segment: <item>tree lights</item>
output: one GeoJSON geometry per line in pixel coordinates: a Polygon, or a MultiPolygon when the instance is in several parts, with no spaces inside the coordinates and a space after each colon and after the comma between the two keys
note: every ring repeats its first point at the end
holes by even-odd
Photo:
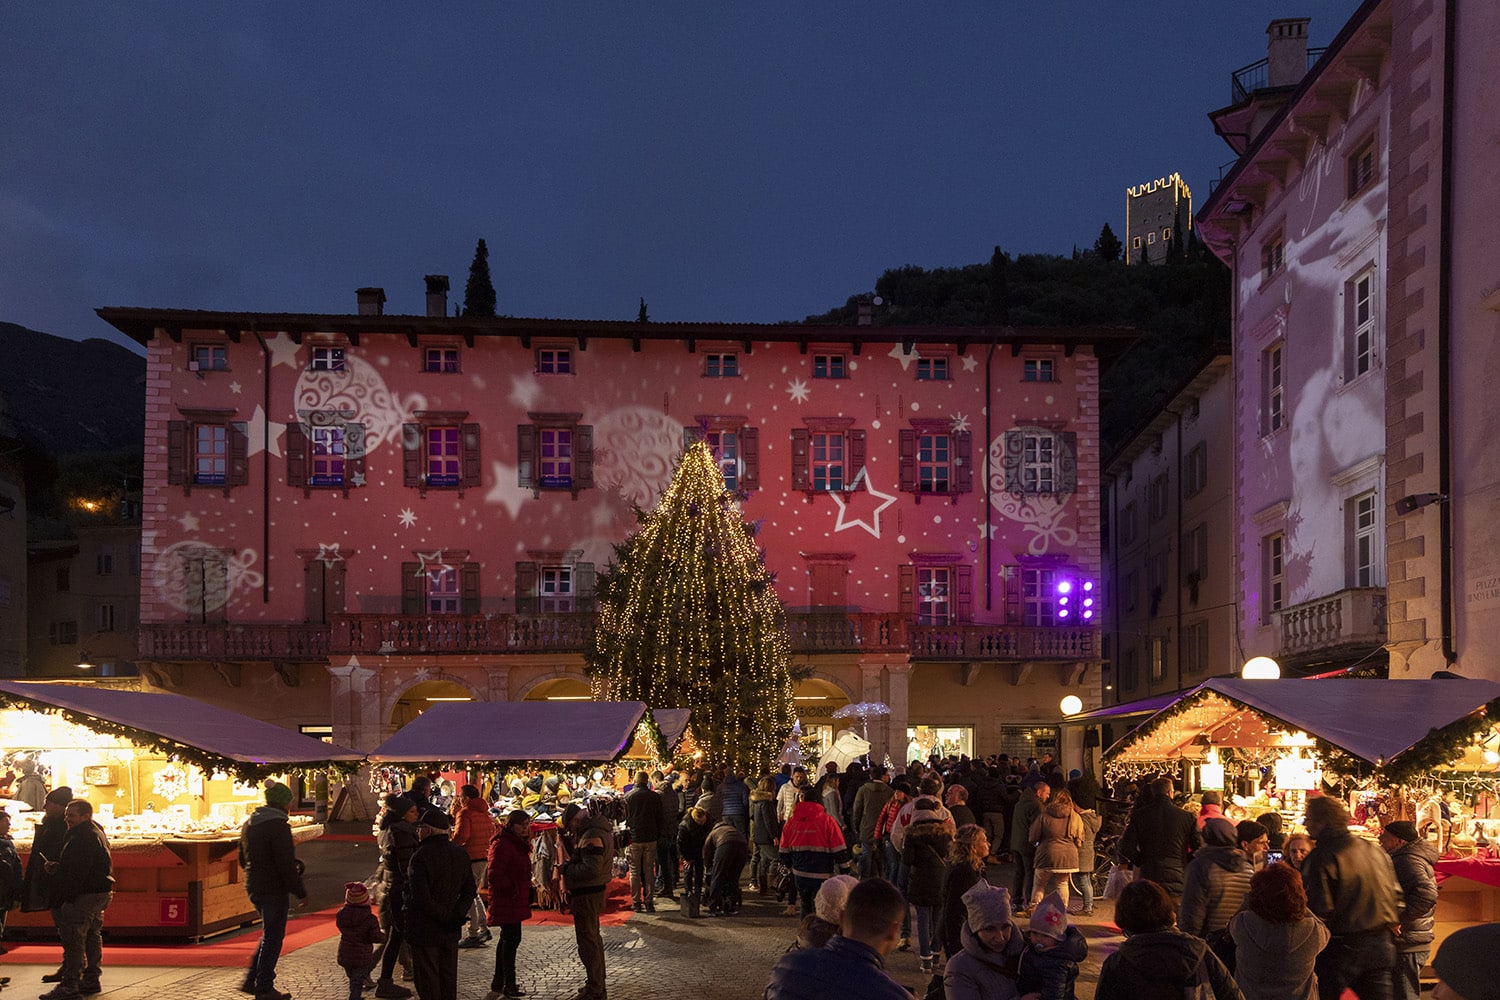
{"type": "MultiPolygon", "coordinates": [[[[710,449],[701,441],[689,447],[654,511],[640,514],[640,527],[615,549],[615,560],[597,581],[600,619],[586,658],[597,691],[617,700],[641,700],[651,708],[691,708],[693,729],[709,764],[734,763],[744,768],[775,767],[793,723],[790,648],[783,609],[754,538],[755,530],[743,521],[710,449]]],[[[658,745],[658,753],[665,758],[668,748],[658,745]]]]}

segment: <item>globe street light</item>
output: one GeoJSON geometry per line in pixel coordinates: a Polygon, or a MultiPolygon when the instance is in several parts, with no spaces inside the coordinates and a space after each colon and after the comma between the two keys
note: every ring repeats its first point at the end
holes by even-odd
{"type": "Polygon", "coordinates": [[[1062,713],[1070,716],[1081,712],[1083,708],[1083,704],[1080,698],[1075,695],[1068,695],[1062,699],[1059,706],[1062,713]]]}
{"type": "Polygon", "coordinates": [[[1276,660],[1266,656],[1257,656],[1248,660],[1243,666],[1241,672],[1241,678],[1249,680],[1268,680],[1281,678],[1281,669],[1276,660]]]}

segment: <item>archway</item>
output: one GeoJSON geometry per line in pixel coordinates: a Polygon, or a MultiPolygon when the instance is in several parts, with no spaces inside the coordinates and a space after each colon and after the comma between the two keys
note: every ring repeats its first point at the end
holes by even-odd
{"type": "Polygon", "coordinates": [[[821,757],[830,745],[836,732],[845,726],[843,721],[832,717],[836,710],[850,703],[850,698],[840,685],[830,679],[814,676],[796,682],[793,691],[793,707],[800,724],[805,752],[814,751],[821,757]]]}
{"type": "Polygon", "coordinates": [[[395,731],[414,719],[434,703],[445,701],[474,701],[474,694],[461,683],[452,680],[438,679],[422,681],[410,687],[399,696],[391,709],[390,722],[395,731]]]}
{"type": "Polygon", "coordinates": [[[591,700],[591,689],[587,679],[579,676],[564,676],[541,681],[525,692],[522,701],[584,701],[591,700]]]}

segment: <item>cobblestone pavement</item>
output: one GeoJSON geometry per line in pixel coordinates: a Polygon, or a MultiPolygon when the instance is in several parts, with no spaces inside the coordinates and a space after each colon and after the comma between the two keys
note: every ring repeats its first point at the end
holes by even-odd
{"type": "MultiPolygon", "coordinates": [[[[798,918],[784,915],[781,904],[748,895],[738,916],[690,920],[669,901],[659,899],[657,915],[634,914],[624,925],[604,928],[609,996],[614,1000],[662,1000],[666,998],[712,998],[716,1000],[759,1000],[773,964],[794,938],[798,918]]],[[[244,972],[231,968],[110,968],[106,959],[105,1000],[174,1000],[178,998],[244,1000],[238,988],[244,972]]],[[[570,926],[526,927],[519,955],[522,986],[537,1000],[571,997],[584,981],[570,926]]],[[[346,1000],[347,981],[335,963],[336,937],[282,956],[277,985],[298,1000],[346,1000]]],[[[1073,918],[1090,941],[1090,956],[1077,983],[1079,1000],[1091,1000],[1101,960],[1120,940],[1110,924],[1110,903],[1099,900],[1094,916],[1073,918]]],[[[480,1000],[487,994],[494,964],[493,948],[460,951],[460,1000],[480,1000]]],[[[51,967],[7,965],[3,971],[13,978],[5,997],[31,998],[45,991],[39,980],[51,967]]],[[[919,973],[915,950],[890,955],[887,971],[920,996],[929,977],[919,973]]],[[[996,868],[989,873],[993,884],[1005,885],[1008,869],[996,868]]]]}

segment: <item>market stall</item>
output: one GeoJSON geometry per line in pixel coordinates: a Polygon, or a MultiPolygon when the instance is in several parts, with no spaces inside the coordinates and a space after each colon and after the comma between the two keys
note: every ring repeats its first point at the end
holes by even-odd
{"type": "MultiPolygon", "coordinates": [[[[363,758],[359,752],[319,741],[266,722],[179,696],[83,685],[0,682],[0,754],[13,773],[12,792],[20,795],[23,784],[71,788],[75,797],[88,800],[110,839],[116,884],[115,897],[104,918],[105,928],[133,935],[196,938],[255,919],[244,889],[238,855],[239,828],[252,810],[263,803],[263,780],[307,768],[353,770],[363,758]]],[[[32,791],[8,802],[17,849],[26,863],[42,812],[32,791]]],[[[11,913],[7,928],[52,930],[48,913],[11,913]]],[[[293,816],[293,836],[300,841],[319,836],[323,829],[305,817],[293,816]]]]}

